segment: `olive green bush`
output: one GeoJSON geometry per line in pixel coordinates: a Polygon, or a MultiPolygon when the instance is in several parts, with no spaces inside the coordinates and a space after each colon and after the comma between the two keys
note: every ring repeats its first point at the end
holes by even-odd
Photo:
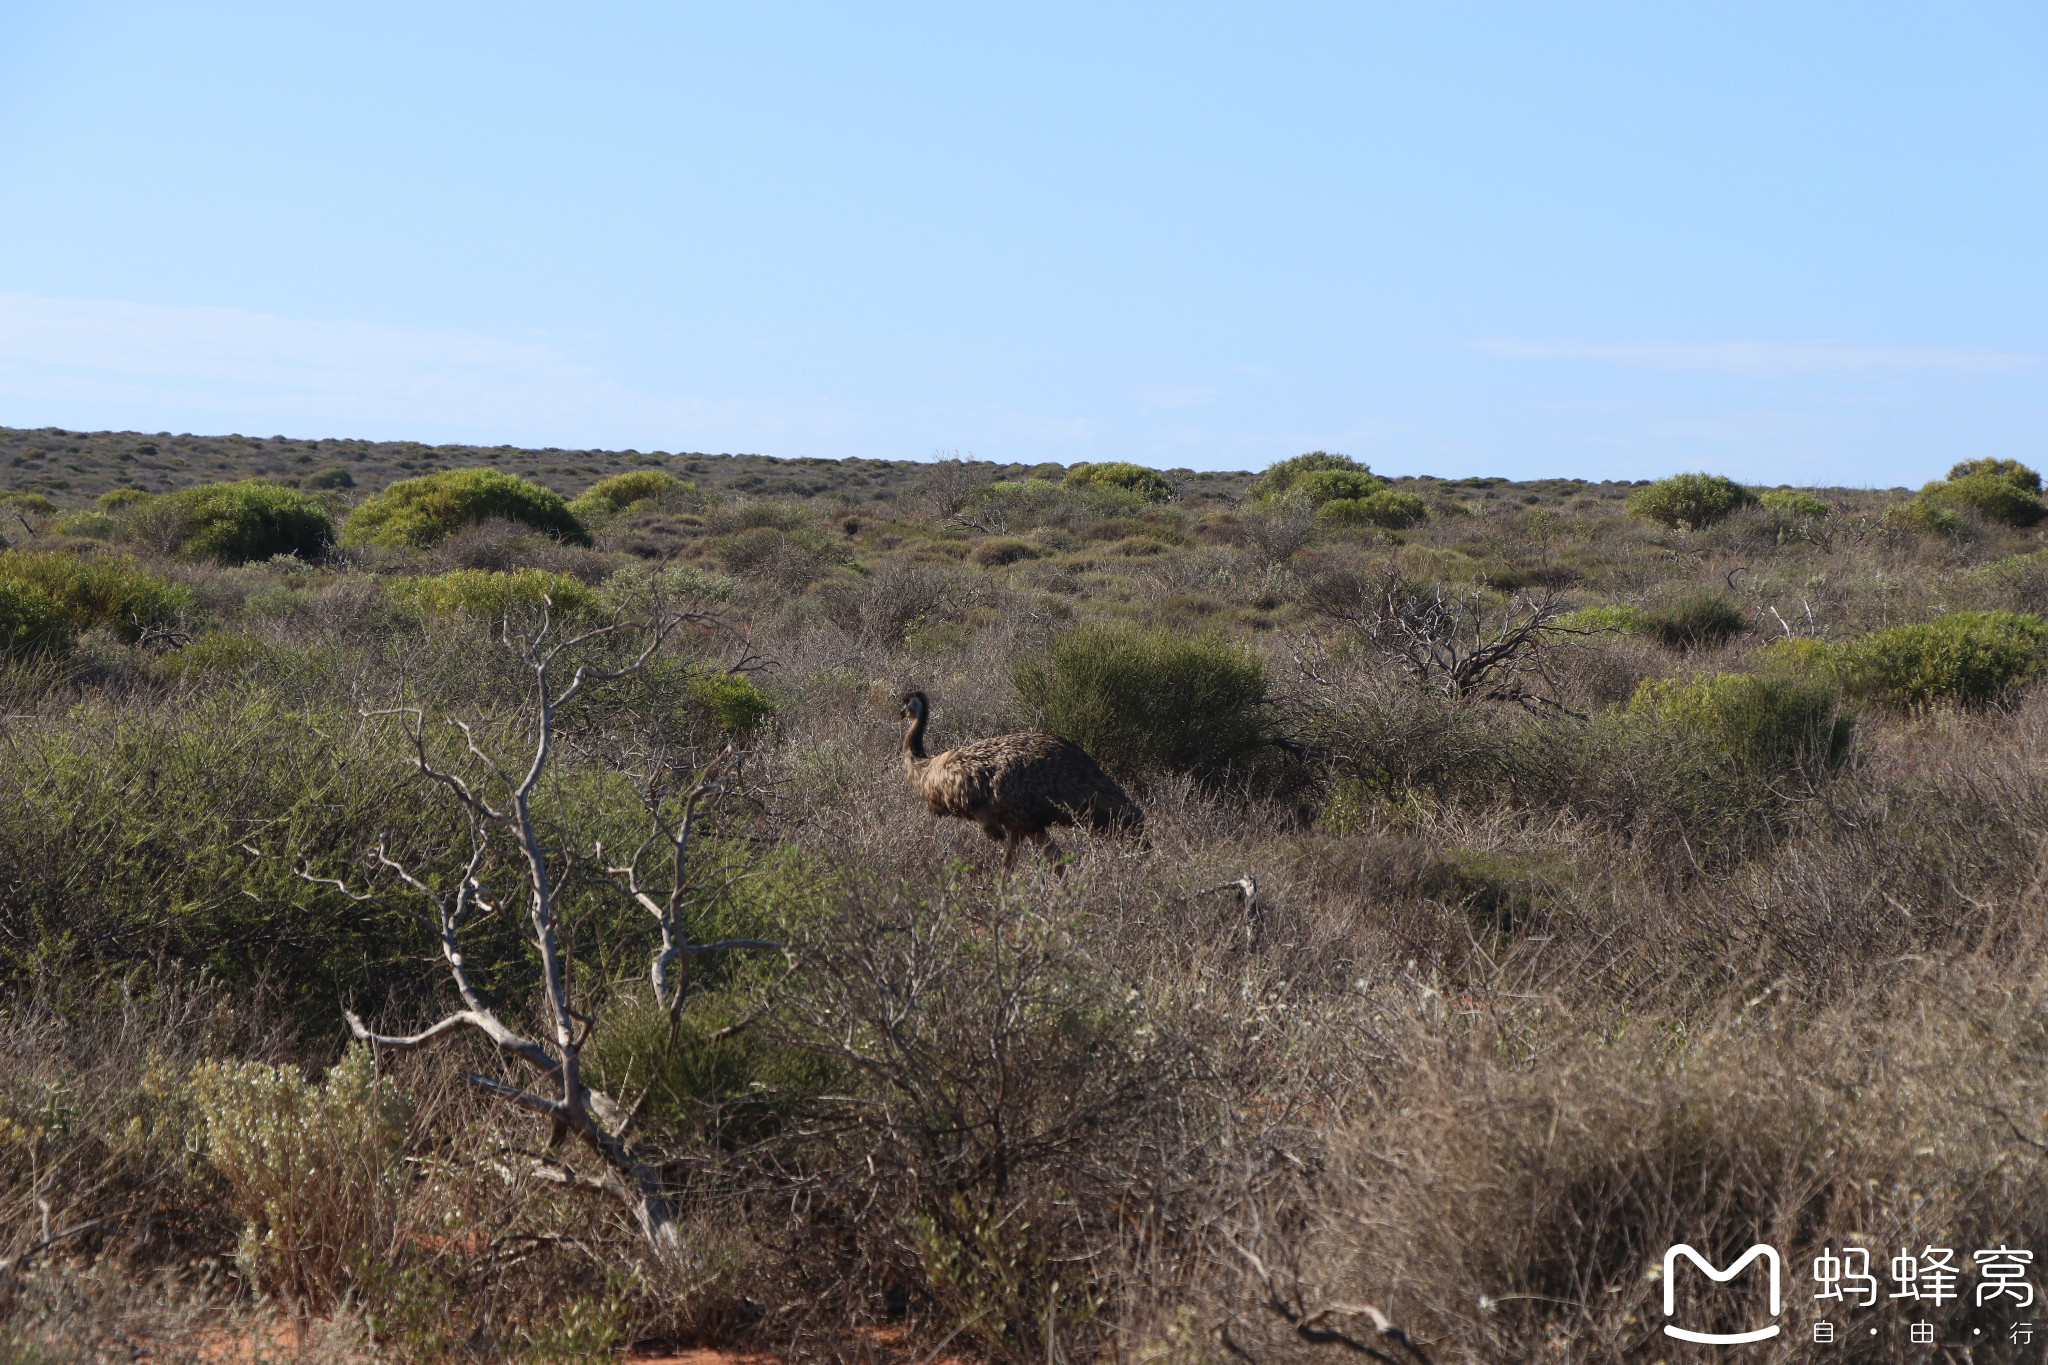
{"type": "Polygon", "coordinates": [[[1250,490],[1256,501],[1268,502],[1292,491],[1307,476],[1318,474],[1335,474],[1372,481],[1370,488],[1354,481],[1332,486],[1326,497],[1364,497],[1382,485],[1365,464],[1343,455],[1317,450],[1276,462],[1268,467],[1253,483],[1250,490]]]}
{"type": "Polygon", "coordinates": [[[558,619],[593,613],[600,606],[597,592],[570,576],[534,568],[523,568],[507,571],[457,570],[434,576],[404,576],[385,579],[385,592],[394,605],[413,616],[428,618],[464,616],[493,622],[521,609],[532,610],[547,602],[558,619]]]}
{"type": "Polygon", "coordinates": [[[1838,695],[1832,687],[1785,677],[1723,672],[1687,678],[1660,678],[1643,681],[1624,710],[1625,719],[1666,725],[1740,765],[1768,772],[1807,766],[1831,770],[1847,757],[1854,722],[1841,711],[1838,695]]]}
{"type": "Polygon", "coordinates": [[[93,510],[83,510],[60,517],[50,525],[49,530],[54,534],[107,541],[112,540],[118,532],[120,525],[116,518],[104,512],[93,510]]]}
{"type": "Polygon", "coordinates": [[[163,676],[178,682],[190,682],[270,669],[280,662],[281,651],[244,631],[217,630],[203,635],[189,644],[166,653],[159,662],[163,676]]]}
{"type": "Polygon", "coordinates": [[[1172,482],[1156,471],[1130,462],[1112,461],[1097,463],[1079,463],[1069,468],[1064,481],[1067,486],[1083,489],[1113,490],[1136,494],[1148,501],[1168,501],[1177,495],[1172,482]]]}
{"type": "Polygon", "coordinates": [[[2040,670],[2044,645],[2048,645],[2048,623],[2031,614],[1997,611],[1956,612],[1929,622],[1890,628],[1838,643],[1806,639],[1777,641],[1766,649],[1768,657],[1779,666],[1825,678],[1850,695],[1906,709],[1937,705],[1981,706],[2001,701],[2040,670]]]}
{"type": "Polygon", "coordinates": [[[443,472],[395,482],[354,509],[342,527],[342,544],[425,549],[461,528],[493,517],[524,523],[570,544],[590,545],[590,535],[558,494],[527,480],[489,468],[470,468],[443,472]]]}
{"type": "Polygon", "coordinates": [[[1566,630],[1593,633],[1640,634],[1648,629],[1649,618],[1641,608],[1628,604],[1608,604],[1579,609],[1558,618],[1557,624],[1566,630]]]}
{"type": "Polygon", "coordinates": [[[706,712],[725,735],[737,739],[751,738],[776,712],[776,705],[747,675],[721,670],[699,669],[692,672],[684,687],[691,702],[706,712]]]}
{"type": "Polygon", "coordinates": [[[2006,478],[1981,473],[1932,483],[1923,487],[1915,500],[1923,508],[1972,512],[1989,522],[2018,527],[2033,526],[2048,516],[2048,505],[2022,485],[2006,478]]]}
{"type": "Polygon", "coordinates": [[[77,555],[62,551],[0,551],[0,579],[37,587],[63,609],[65,630],[76,633],[103,627],[133,642],[146,628],[163,626],[200,614],[200,601],[188,585],[170,582],[144,569],[135,560],[101,552],[77,555]]]}
{"type": "Polygon", "coordinates": [[[641,469],[605,478],[593,484],[567,506],[571,514],[584,521],[609,517],[637,506],[678,492],[693,489],[693,485],[659,469],[641,469]]]}
{"type": "Polygon", "coordinates": [[[1726,477],[1699,472],[1674,475],[1638,489],[1628,497],[1626,506],[1630,515],[1675,528],[1697,529],[1717,523],[1756,498],[1749,490],[1726,477]]]}
{"type": "Polygon", "coordinates": [[[1288,491],[1304,498],[1313,505],[1321,506],[1332,501],[1357,502],[1368,498],[1385,488],[1384,481],[1364,470],[1316,469],[1299,475],[1290,483],[1288,491]]]}
{"type": "Polygon", "coordinates": [[[1709,593],[1687,597],[1641,615],[1640,629],[1668,648],[1686,649],[1720,645],[1745,628],[1749,619],[1740,604],[1723,594],[1709,593]]]}
{"type": "Polygon", "coordinates": [[[1953,481],[1982,477],[1998,478],[2026,492],[2038,495],[2042,490],[2041,476],[2038,472],[2014,459],[2000,459],[1987,457],[1959,462],[1950,469],[1946,478],[1953,481]]]}
{"type": "Polygon", "coordinates": [[[1058,636],[1047,655],[1023,661],[1012,676],[1022,706],[1041,728],[1077,741],[1114,772],[1133,773],[1151,771],[1210,772],[1248,763],[1270,744],[1275,732],[1263,665],[1248,648],[1216,636],[1187,637],[1169,630],[1090,622],[1058,636]]]}
{"type": "Polygon", "coordinates": [[[294,489],[256,479],[237,482],[195,486],[162,496],[160,503],[176,515],[175,550],[182,557],[234,565],[288,554],[316,560],[332,545],[334,531],[331,513],[320,500],[294,489]]]}
{"type": "Polygon", "coordinates": [[[968,557],[971,562],[984,567],[998,567],[1023,561],[1044,558],[1048,554],[1045,549],[1031,542],[1011,537],[994,537],[975,547],[968,557]]]}
{"type": "Polygon", "coordinates": [[[46,650],[61,653],[70,647],[73,636],[66,623],[66,612],[60,603],[39,585],[11,578],[0,577],[0,652],[27,652],[46,650]]]}
{"type": "Polygon", "coordinates": [[[1757,503],[1767,510],[1788,517],[1802,519],[1816,519],[1830,516],[1831,510],[1827,503],[1807,491],[1791,488],[1774,488],[1760,491],[1757,495],[1757,503]]]}
{"type": "MultiPolygon", "coordinates": [[[[1318,508],[1318,516],[1338,524],[1371,526],[1387,529],[1405,529],[1419,524],[1428,517],[1427,504],[1419,495],[1397,490],[1383,488],[1361,497],[1338,497],[1322,502],[1318,508]]],[[[1306,476],[1298,486],[1307,487],[1312,481],[1335,473],[1323,472],[1306,476]]]]}

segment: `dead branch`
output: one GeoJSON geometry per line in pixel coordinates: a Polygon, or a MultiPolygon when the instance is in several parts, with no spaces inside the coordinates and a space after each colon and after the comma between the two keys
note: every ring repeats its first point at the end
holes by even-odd
{"type": "MultiPolygon", "coordinates": [[[[660,937],[649,968],[657,997],[674,1018],[686,999],[691,958],[708,952],[782,946],[753,938],[693,943],[689,918],[704,894],[690,879],[690,844],[702,811],[726,789],[717,774],[733,754],[699,772],[675,811],[652,778],[642,796],[653,830],[629,859],[607,863],[598,844],[587,857],[573,848],[551,848],[532,808],[534,794],[551,762],[563,711],[593,686],[632,676],[647,665],[677,625],[706,618],[700,611],[658,611],[650,622],[613,621],[566,636],[557,634],[551,603],[543,601],[536,621],[517,625],[509,612],[501,622],[497,641],[528,676],[534,712],[530,748],[515,765],[502,764],[467,721],[449,722],[460,738],[452,761],[438,757],[423,708],[403,705],[362,711],[365,719],[396,718],[404,725],[413,769],[448,794],[467,817],[468,853],[446,891],[393,855],[387,835],[364,859],[375,877],[389,878],[427,909],[418,916],[434,934],[462,1007],[414,1034],[379,1034],[352,1011],[344,1011],[351,1034],[377,1052],[425,1049],[465,1031],[483,1033],[501,1053],[523,1064],[531,1078],[524,1087],[469,1071],[460,1073],[469,1086],[549,1121],[557,1140],[573,1135],[607,1172],[593,1181],[554,1157],[541,1159],[540,1177],[575,1189],[607,1193],[627,1205],[656,1254],[668,1255],[678,1244],[677,1214],[654,1161],[630,1137],[638,1105],[628,1108],[582,1079],[582,1053],[599,1022],[576,1004],[576,980],[562,939],[557,869],[592,864],[605,867],[610,884],[653,915],[660,937]],[[491,914],[523,899],[540,971],[547,1038],[530,1038],[506,1025],[476,987],[462,945],[463,929],[476,912],[491,914]],[[481,880],[492,855],[509,844],[521,874],[519,891],[508,895],[490,889],[481,880]],[[632,631],[641,632],[625,663],[605,668],[582,657],[588,647],[632,631]],[[640,859],[658,848],[662,855],[659,876],[643,876],[640,859]]],[[[361,903],[383,898],[300,864],[298,876],[361,903]]]]}
{"type": "Polygon", "coordinates": [[[1220,1233],[1226,1244],[1246,1261],[1266,1292],[1263,1307],[1293,1327],[1296,1335],[1308,1343],[1337,1345],[1385,1365],[1433,1365],[1428,1356],[1404,1329],[1392,1323],[1380,1310],[1369,1305],[1329,1304],[1313,1310],[1306,1307],[1298,1281],[1290,1294],[1281,1292],[1272,1269],[1259,1257],[1226,1233],[1220,1233]],[[1375,1335],[1403,1352],[1397,1357],[1346,1330],[1328,1325],[1333,1319],[1366,1317],[1375,1335]]]}
{"type": "Polygon", "coordinates": [[[1515,597],[1504,609],[1491,609],[1484,594],[1476,590],[1457,592],[1440,585],[1423,592],[1391,572],[1377,578],[1326,580],[1309,597],[1312,611],[1357,631],[1369,645],[1400,665],[1417,684],[1456,700],[1507,700],[1535,712],[1550,710],[1586,719],[1556,699],[1563,685],[1544,649],[1555,637],[1589,633],[1560,623],[1568,608],[1553,592],[1515,597]]]}

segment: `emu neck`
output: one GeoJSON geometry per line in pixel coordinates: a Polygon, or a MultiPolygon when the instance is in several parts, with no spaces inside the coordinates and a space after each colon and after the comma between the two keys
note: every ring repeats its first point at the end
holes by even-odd
{"type": "Polygon", "coordinates": [[[928,759],[924,744],[924,737],[928,718],[927,714],[917,714],[906,732],[903,744],[903,753],[906,765],[925,763],[928,759]]]}

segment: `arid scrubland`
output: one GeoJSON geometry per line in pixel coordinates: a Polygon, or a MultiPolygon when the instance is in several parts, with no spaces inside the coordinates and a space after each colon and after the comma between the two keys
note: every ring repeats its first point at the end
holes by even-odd
{"type": "MultiPolygon", "coordinates": [[[[1702,477],[1651,485],[1375,479],[1337,459],[1293,461],[1257,479],[1102,467],[803,466],[807,491],[760,497],[663,458],[558,491],[457,473],[383,491],[371,480],[8,493],[0,595],[0,1342],[26,1360],[193,1359],[244,1332],[323,1358],[588,1360],[639,1343],[702,1343],[793,1357],[1270,1360],[1403,1352],[1363,1308],[1378,1309],[1436,1361],[1669,1361],[1656,1259],[1679,1240],[1726,1259],[1762,1239],[1802,1267],[1824,1247],[2048,1247],[2048,699],[2030,686],[2048,634],[2048,558],[2028,470],[1964,467],[1924,491],[1747,490],[1702,477]],[[563,659],[618,671],[637,659],[650,619],[675,622],[641,670],[591,685],[562,711],[531,801],[584,1080],[632,1112],[602,1119],[673,1201],[677,1236],[650,1240],[595,1146],[503,1096],[548,1080],[471,1029],[412,1051],[352,1044],[344,1010],[384,1035],[411,1034],[462,1008],[423,896],[471,895],[458,946],[480,1003],[560,1056],[517,838],[474,826],[420,756],[494,800],[534,753],[534,685],[512,645],[546,621],[552,640],[618,623],[563,659]],[[1078,737],[1146,808],[1144,841],[1072,831],[1006,881],[977,829],[926,814],[902,778],[900,697],[931,694],[934,747],[1038,725],[1078,737]],[[649,977],[662,926],[617,869],[692,789],[700,805],[674,905],[691,942],[773,944],[689,955],[671,996],[649,977]]],[[[1763,1360],[1805,1359],[1815,1301],[1795,1291],[1763,1360]]],[[[1841,1360],[1926,1358],[1891,1328],[1836,1348],[1841,1360]]]]}

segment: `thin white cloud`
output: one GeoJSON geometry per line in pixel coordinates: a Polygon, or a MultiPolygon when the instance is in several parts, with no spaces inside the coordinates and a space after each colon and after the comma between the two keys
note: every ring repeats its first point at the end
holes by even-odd
{"type": "Polygon", "coordinates": [[[1586,360],[1661,370],[1779,373],[1876,370],[1974,372],[2014,371],[2033,367],[2039,358],[2028,354],[2004,351],[1870,346],[1835,342],[1793,343],[1756,341],[1736,341],[1701,343],[1657,342],[1599,344],[1493,338],[1474,342],[1472,348],[1487,354],[1519,359],[1586,360]]]}

